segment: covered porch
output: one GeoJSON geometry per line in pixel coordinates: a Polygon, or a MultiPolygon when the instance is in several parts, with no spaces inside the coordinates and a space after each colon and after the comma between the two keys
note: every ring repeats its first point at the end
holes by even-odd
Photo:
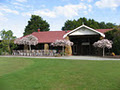
{"type": "Polygon", "coordinates": [[[98,53],[98,49],[96,49],[93,45],[93,43],[100,39],[100,35],[85,35],[81,36],[79,35],[77,36],[69,36],[70,38],[70,42],[71,40],[74,44],[72,47],[72,51],[73,53],[71,54],[76,55],[99,55],[101,53],[99,49],[99,51],[98,53]]]}
{"type": "Polygon", "coordinates": [[[100,32],[85,25],[83,25],[67,33],[62,37],[64,37],[68,36],[70,38],[70,42],[71,40],[74,44],[72,47],[72,54],[75,55],[101,55],[101,50],[97,48],[97,49],[93,47],[93,43],[99,40],[100,39],[105,37],[105,35],[104,34],[100,32]]]}

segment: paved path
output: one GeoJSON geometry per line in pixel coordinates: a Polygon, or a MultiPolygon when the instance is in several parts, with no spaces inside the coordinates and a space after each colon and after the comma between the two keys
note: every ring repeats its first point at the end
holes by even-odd
{"type": "Polygon", "coordinates": [[[18,57],[31,58],[45,58],[49,59],[47,58],[59,59],[63,59],[76,60],[120,60],[120,58],[107,58],[94,56],[71,56],[57,57],[46,57],[32,56],[0,56],[1,57],[18,57]]]}

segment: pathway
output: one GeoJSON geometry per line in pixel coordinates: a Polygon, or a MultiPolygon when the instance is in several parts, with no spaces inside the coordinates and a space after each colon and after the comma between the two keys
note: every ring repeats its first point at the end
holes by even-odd
{"type": "Polygon", "coordinates": [[[1,57],[18,57],[31,58],[47,58],[60,59],[64,59],[77,60],[120,60],[120,58],[108,58],[104,57],[90,56],[71,56],[57,57],[46,57],[42,56],[44,57],[36,56],[0,56],[1,57]]]}

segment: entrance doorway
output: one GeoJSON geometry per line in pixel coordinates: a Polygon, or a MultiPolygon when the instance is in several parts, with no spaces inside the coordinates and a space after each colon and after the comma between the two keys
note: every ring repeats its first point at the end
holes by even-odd
{"type": "Polygon", "coordinates": [[[70,41],[72,41],[74,43],[72,47],[72,51],[73,53],[71,54],[76,55],[95,55],[95,48],[93,47],[93,43],[97,41],[97,39],[98,41],[100,36],[98,35],[82,35],[84,36],[80,35],[82,36],[70,36],[70,41]]]}
{"type": "Polygon", "coordinates": [[[89,55],[90,53],[90,43],[88,42],[83,42],[81,45],[81,54],[84,55],[89,55]]]}

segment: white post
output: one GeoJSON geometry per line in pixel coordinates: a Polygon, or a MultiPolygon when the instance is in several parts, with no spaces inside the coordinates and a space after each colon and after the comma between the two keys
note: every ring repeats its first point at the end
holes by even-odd
{"type": "Polygon", "coordinates": [[[63,47],[63,51],[62,52],[64,57],[64,45],[63,47]]]}

